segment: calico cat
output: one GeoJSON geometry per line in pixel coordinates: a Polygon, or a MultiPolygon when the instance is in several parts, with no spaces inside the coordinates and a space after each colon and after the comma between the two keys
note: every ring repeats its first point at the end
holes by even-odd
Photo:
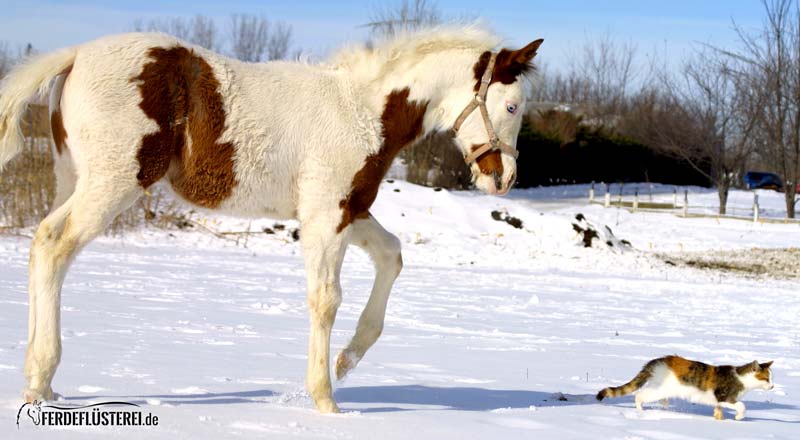
{"type": "Polygon", "coordinates": [[[770,368],[772,361],[760,364],[756,361],[740,366],[715,366],[674,356],[667,356],[649,361],[639,373],[629,382],[619,387],[611,387],[601,390],[596,397],[599,402],[608,397],[620,397],[639,390],[635,397],[636,408],[642,410],[643,404],[660,400],[664,406],[668,405],[668,398],[681,398],[692,402],[714,405],[714,419],[723,420],[722,407],[736,410],[736,420],[744,419],[745,405],[737,399],[746,392],[758,388],[769,390],[773,388],[772,375],[770,368]]]}

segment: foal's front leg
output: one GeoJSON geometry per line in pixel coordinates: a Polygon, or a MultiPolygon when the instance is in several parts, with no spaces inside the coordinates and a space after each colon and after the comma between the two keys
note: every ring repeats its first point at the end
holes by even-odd
{"type": "Polygon", "coordinates": [[[401,246],[399,239],[384,229],[371,215],[367,218],[355,220],[351,226],[349,242],[364,249],[371,257],[375,266],[376,275],[371,294],[365,308],[360,317],[355,334],[346,348],[339,354],[336,364],[336,371],[337,379],[341,380],[348,372],[354,368],[367,351],[377,340],[383,329],[387,304],[392,286],[402,268],[401,246]]]}
{"type": "MultiPolygon", "coordinates": [[[[309,350],[306,382],[308,391],[320,412],[327,413],[339,411],[332,395],[329,361],[330,351],[330,335],[341,300],[341,290],[339,276],[346,245],[346,237],[336,232],[335,227],[323,221],[313,221],[302,224],[301,237],[307,274],[308,302],[310,318],[309,350]]],[[[320,215],[320,220],[325,217],[320,215]]]]}

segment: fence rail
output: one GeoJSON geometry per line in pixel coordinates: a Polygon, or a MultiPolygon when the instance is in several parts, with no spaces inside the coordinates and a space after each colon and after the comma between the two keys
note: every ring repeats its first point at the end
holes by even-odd
{"type": "Polygon", "coordinates": [[[767,223],[800,224],[800,219],[767,217],[762,214],[763,210],[759,202],[759,195],[754,192],[752,205],[748,207],[737,206],[729,204],[726,208],[726,214],[713,214],[706,212],[695,212],[698,210],[707,211],[719,208],[715,206],[690,204],[688,190],[684,189],[680,196],[678,189],[674,187],[671,201],[652,201],[652,193],[647,201],[641,199],[638,187],[633,194],[624,194],[621,187],[618,194],[611,194],[610,185],[606,184],[603,197],[599,199],[596,196],[595,184],[591,183],[588,196],[590,204],[597,204],[602,205],[606,208],[614,207],[626,209],[632,212],[662,212],[667,211],[686,218],[722,218],[767,223]]]}

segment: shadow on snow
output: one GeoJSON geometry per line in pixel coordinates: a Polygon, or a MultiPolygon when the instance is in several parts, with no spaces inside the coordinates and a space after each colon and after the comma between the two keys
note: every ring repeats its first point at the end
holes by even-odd
{"type": "MultiPolygon", "coordinates": [[[[353,403],[435,406],[445,409],[468,411],[485,411],[503,408],[528,408],[532,405],[537,406],[564,406],[596,403],[594,395],[572,395],[537,391],[515,390],[501,390],[467,387],[435,387],[415,385],[404,385],[402,386],[379,386],[349,387],[336,390],[335,399],[341,404],[353,403]]],[[[402,408],[390,406],[386,407],[358,409],[362,412],[386,412],[428,408],[402,408]]]]}
{"type": "Polygon", "coordinates": [[[229,404],[263,402],[268,398],[277,396],[278,394],[270,390],[264,390],[238,391],[211,393],[181,394],[130,395],[126,396],[122,395],[104,395],[82,396],[74,396],[64,397],[64,401],[79,401],[100,399],[123,400],[130,403],[135,403],[141,405],[148,405],[147,399],[157,399],[161,400],[160,404],[165,404],[177,406],[191,404],[229,404]]]}
{"type": "MultiPolygon", "coordinates": [[[[346,408],[347,404],[372,404],[381,406],[356,409],[362,413],[431,410],[488,411],[498,409],[526,409],[531,406],[552,407],[599,404],[593,394],[566,394],[540,391],[491,389],[471,387],[436,387],[417,385],[399,385],[395,386],[369,386],[341,388],[335,391],[335,399],[346,408]],[[397,405],[407,405],[420,407],[402,407],[397,405]]],[[[70,403],[101,399],[120,400],[141,405],[149,405],[148,400],[159,399],[161,404],[178,406],[183,405],[214,404],[265,403],[281,394],[267,389],[258,390],[186,394],[116,395],[66,396],[63,401],[70,403]]],[[[711,406],[691,403],[673,399],[666,410],[658,402],[645,406],[645,410],[662,410],[711,417],[713,411],[711,406]]],[[[798,410],[799,406],[765,401],[757,402],[744,400],[748,410],[798,410]]],[[[603,405],[634,409],[632,396],[603,401],[603,405]]],[[[800,420],[786,420],[764,417],[752,417],[748,414],[745,420],[765,420],[788,423],[800,423],[800,420]]],[[[732,418],[732,413],[726,412],[726,418],[732,418]]]]}

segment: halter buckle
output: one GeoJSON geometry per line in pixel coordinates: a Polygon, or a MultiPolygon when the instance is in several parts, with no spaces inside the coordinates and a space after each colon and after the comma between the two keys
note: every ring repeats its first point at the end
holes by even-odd
{"type": "Polygon", "coordinates": [[[485,103],[485,96],[491,83],[492,79],[493,70],[497,54],[493,53],[490,57],[487,67],[480,81],[481,85],[478,91],[474,96],[473,101],[467,105],[458,117],[453,125],[452,130],[453,136],[457,135],[461,125],[466,119],[476,108],[480,110],[486,131],[489,136],[488,142],[479,148],[465,156],[465,162],[469,165],[481,156],[489,151],[498,150],[502,153],[517,157],[518,152],[502,143],[494,131],[485,103]]]}

